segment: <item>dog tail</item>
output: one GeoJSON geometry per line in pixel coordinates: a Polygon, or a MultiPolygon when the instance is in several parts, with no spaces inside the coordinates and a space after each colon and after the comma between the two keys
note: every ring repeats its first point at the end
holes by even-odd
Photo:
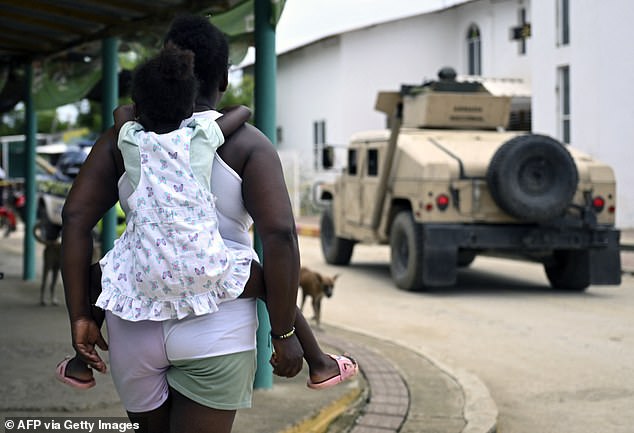
{"type": "Polygon", "coordinates": [[[42,227],[43,225],[41,221],[37,221],[33,228],[33,233],[36,240],[41,243],[47,246],[55,245],[59,243],[57,239],[53,240],[47,240],[43,238],[41,234],[42,232],[42,227]]]}

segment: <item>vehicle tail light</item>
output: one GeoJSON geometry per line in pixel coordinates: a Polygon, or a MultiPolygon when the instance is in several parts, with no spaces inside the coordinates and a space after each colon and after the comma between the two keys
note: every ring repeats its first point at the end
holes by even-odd
{"type": "Polygon", "coordinates": [[[603,210],[605,206],[605,201],[602,196],[597,196],[593,198],[592,202],[592,206],[595,211],[595,212],[600,213],[598,212],[604,211],[603,210]]]}
{"type": "Polygon", "coordinates": [[[449,198],[446,194],[441,194],[436,197],[436,205],[438,209],[442,211],[446,210],[449,204],[449,198]]]}

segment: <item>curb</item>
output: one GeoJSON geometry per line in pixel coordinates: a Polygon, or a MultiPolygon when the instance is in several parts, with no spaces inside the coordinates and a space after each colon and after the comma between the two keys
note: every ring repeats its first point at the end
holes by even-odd
{"type": "MultiPolygon", "coordinates": [[[[412,348],[407,344],[398,340],[389,340],[393,343],[405,349],[413,352],[426,359],[440,370],[455,380],[463,392],[464,400],[464,415],[465,425],[460,433],[495,433],[497,430],[498,408],[488,389],[478,376],[461,368],[453,368],[433,357],[425,350],[412,348]]],[[[383,341],[384,338],[376,335],[351,328],[340,327],[343,329],[383,341]]]]}
{"type": "MultiPolygon", "coordinates": [[[[453,368],[431,356],[428,351],[424,351],[415,349],[410,349],[425,358],[458,383],[464,394],[464,412],[463,414],[466,424],[460,433],[495,433],[497,430],[498,408],[488,389],[478,376],[461,368],[453,368]]],[[[395,339],[394,343],[403,347],[408,347],[407,345],[395,339]]]]}
{"type": "Polygon", "coordinates": [[[363,391],[362,388],[355,388],[319,411],[319,413],[307,419],[301,421],[278,433],[326,433],[333,422],[341,415],[353,406],[363,391]]]}
{"type": "Polygon", "coordinates": [[[296,223],[296,230],[298,235],[314,237],[319,237],[320,235],[320,230],[318,226],[307,224],[296,223]]]}
{"type": "MultiPolygon", "coordinates": [[[[352,349],[360,363],[362,373],[365,379],[365,391],[358,389],[345,395],[339,400],[330,405],[313,418],[303,421],[280,433],[325,433],[330,425],[337,423],[336,419],[346,411],[357,413],[352,419],[346,419],[334,430],[354,433],[369,432],[396,432],[403,428],[409,416],[409,403],[399,400],[400,407],[394,402],[403,398],[409,402],[412,397],[407,390],[408,386],[400,376],[398,363],[374,354],[366,347],[326,334],[320,337],[320,341],[338,348],[352,349]],[[399,376],[404,391],[392,386],[386,388],[386,377],[392,377],[388,382],[395,382],[393,375],[399,376]],[[359,403],[359,397],[365,392],[367,400],[359,403]],[[331,410],[338,411],[332,416],[324,415],[331,410]],[[389,404],[385,404],[384,398],[391,400],[389,404]],[[342,407],[345,399],[347,407],[342,407]],[[400,410],[384,410],[388,408],[400,410]]],[[[452,368],[431,356],[424,350],[412,348],[400,341],[389,340],[390,343],[425,359],[436,368],[456,382],[464,399],[462,417],[465,423],[459,433],[495,433],[497,429],[498,409],[486,385],[474,374],[459,368],[452,368]]],[[[332,327],[382,342],[388,342],[384,338],[367,332],[345,327],[332,327]]],[[[453,430],[449,428],[445,433],[453,430]]]]}
{"type": "MultiPolygon", "coordinates": [[[[454,379],[460,386],[464,395],[464,417],[466,424],[461,433],[495,433],[497,429],[498,409],[488,389],[479,377],[461,368],[452,368],[425,352],[413,349],[409,349],[425,358],[446,374],[454,379]]],[[[319,225],[296,223],[298,235],[319,237],[320,233],[319,225]]],[[[380,337],[349,328],[348,331],[359,333],[373,338],[382,339],[380,337]]],[[[404,348],[409,346],[399,341],[392,342],[404,348]]],[[[313,432],[313,430],[293,430],[285,433],[293,433],[302,431],[313,432]]]]}
{"type": "Polygon", "coordinates": [[[465,402],[464,411],[464,417],[467,425],[463,428],[462,433],[495,433],[497,430],[498,409],[488,389],[480,379],[475,375],[463,369],[450,369],[446,366],[439,364],[437,360],[433,360],[427,355],[421,354],[458,382],[464,393],[465,402]]]}

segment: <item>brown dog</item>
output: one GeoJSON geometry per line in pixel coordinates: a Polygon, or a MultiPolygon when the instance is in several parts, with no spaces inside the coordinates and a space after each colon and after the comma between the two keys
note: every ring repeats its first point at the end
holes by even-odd
{"type": "Polygon", "coordinates": [[[40,235],[41,223],[38,222],[34,227],[34,236],[36,240],[44,245],[43,260],[42,282],[40,290],[40,304],[45,306],[45,290],[49,272],[51,275],[51,280],[49,292],[49,300],[52,305],[57,305],[58,302],[55,296],[55,288],[61,267],[61,243],[59,239],[51,240],[46,240],[40,235]]]}
{"type": "Polygon", "coordinates": [[[318,328],[320,325],[321,302],[324,296],[327,297],[331,297],[333,293],[334,284],[339,275],[338,274],[332,277],[324,276],[316,272],[304,267],[300,268],[300,275],[299,284],[302,290],[302,298],[301,309],[303,310],[304,304],[308,296],[311,296],[312,300],[312,305],[314,313],[314,317],[313,317],[318,328]]]}

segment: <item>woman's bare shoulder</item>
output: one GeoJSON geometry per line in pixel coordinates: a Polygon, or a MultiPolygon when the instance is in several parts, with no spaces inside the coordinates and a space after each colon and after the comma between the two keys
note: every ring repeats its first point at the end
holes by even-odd
{"type": "Polygon", "coordinates": [[[256,154],[258,158],[267,159],[277,155],[271,141],[257,128],[249,124],[245,124],[226,139],[225,144],[218,149],[219,156],[235,171],[242,176],[243,170],[246,163],[256,154]]]}

